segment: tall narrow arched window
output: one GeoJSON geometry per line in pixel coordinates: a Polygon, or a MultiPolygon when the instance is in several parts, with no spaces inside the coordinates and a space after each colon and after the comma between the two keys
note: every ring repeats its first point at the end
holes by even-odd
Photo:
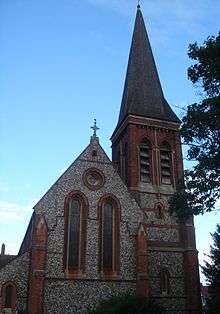
{"type": "Polygon", "coordinates": [[[161,177],[161,183],[164,184],[172,184],[172,158],[171,149],[169,145],[165,143],[160,148],[160,159],[161,177]]]}
{"type": "Polygon", "coordinates": [[[139,147],[139,153],[140,171],[140,180],[143,182],[151,182],[152,174],[151,175],[152,169],[152,155],[151,144],[148,142],[150,141],[144,140],[146,141],[142,141],[139,147]]]}
{"type": "Polygon", "coordinates": [[[2,303],[3,308],[11,309],[14,310],[16,306],[16,288],[14,284],[12,283],[6,283],[2,288],[2,297],[3,305],[2,303]]]}
{"type": "Polygon", "coordinates": [[[68,247],[68,266],[76,269],[80,268],[80,244],[81,224],[81,204],[80,202],[76,197],[69,202],[69,218],[68,247]]]}
{"type": "Polygon", "coordinates": [[[13,286],[9,284],[9,285],[6,286],[5,293],[5,308],[12,308],[13,291],[14,287],[13,286]]]}
{"type": "Polygon", "coordinates": [[[67,233],[66,240],[66,270],[70,273],[74,273],[78,274],[84,272],[85,268],[86,242],[86,236],[87,214],[87,206],[84,198],[85,197],[78,193],[73,193],[67,198],[66,205],[66,213],[67,217],[66,222],[67,233]]]}
{"type": "Polygon", "coordinates": [[[107,198],[102,199],[99,206],[99,213],[100,235],[100,245],[99,258],[100,270],[103,274],[112,275],[116,275],[119,270],[119,232],[120,214],[119,207],[117,203],[114,199],[110,197],[105,197],[107,198]]]}
{"type": "Polygon", "coordinates": [[[170,292],[170,276],[169,272],[165,269],[163,269],[162,271],[161,269],[160,278],[161,294],[166,295],[168,295],[170,292]]]}
{"type": "Polygon", "coordinates": [[[114,243],[113,230],[114,219],[113,215],[114,215],[113,211],[113,207],[111,203],[112,202],[107,202],[103,204],[103,210],[102,208],[103,213],[102,218],[102,234],[103,232],[102,239],[102,268],[112,269],[113,267],[113,247],[114,243]]]}

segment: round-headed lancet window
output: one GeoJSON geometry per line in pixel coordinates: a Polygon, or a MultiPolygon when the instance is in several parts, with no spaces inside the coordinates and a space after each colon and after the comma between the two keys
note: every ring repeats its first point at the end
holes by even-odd
{"type": "Polygon", "coordinates": [[[92,190],[96,190],[100,188],[104,185],[105,179],[104,174],[99,170],[95,168],[91,168],[87,170],[86,170],[83,175],[83,181],[84,183],[88,188],[92,190]]]}

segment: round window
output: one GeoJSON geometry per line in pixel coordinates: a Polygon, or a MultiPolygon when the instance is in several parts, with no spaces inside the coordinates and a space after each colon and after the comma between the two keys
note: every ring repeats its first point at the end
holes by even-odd
{"type": "Polygon", "coordinates": [[[91,168],[87,170],[86,170],[83,175],[83,179],[84,183],[89,189],[96,190],[100,188],[104,185],[104,181],[105,181],[103,173],[99,170],[95,168],[91,168]]]}

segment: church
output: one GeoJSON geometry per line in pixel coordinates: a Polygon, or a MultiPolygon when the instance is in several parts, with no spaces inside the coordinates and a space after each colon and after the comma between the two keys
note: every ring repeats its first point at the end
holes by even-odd
{"type": "Polygon", "coordinates": [[[181,148],[179,127],[181,122],[173,111],[164,97],[141,10],[138,4],[123,94],[118,122],[112,135],[112,161],[106,154],[101,146],[97,133],[98,128],[95,121],[89,144],[78,157],[36,204],[18,254],[12,258],[0,269],[0,313],[27,313],[31,314],[48,313],[66,314],[73,313],[87,313],[87,309],[102,299],[106,299],[116,294],[127,292],[153,298],[166,309],[166,313],[187,314],[201,313],[200,290],[198,256],[195,243],[195,232],[192,218],[184,224],[179,224],[174,217],[169,214],[168,199],[175,192],[177,184],[183,175],[183,162],[181,148]]]}

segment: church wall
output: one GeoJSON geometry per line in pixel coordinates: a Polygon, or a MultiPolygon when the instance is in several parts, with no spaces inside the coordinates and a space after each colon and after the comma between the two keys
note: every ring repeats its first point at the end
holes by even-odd
{"type": "Polygon", "coordinates": [[[86,277],[90,279],[99,278],[98,267],[98,235],[99,237],[97,216],[98,210],[98,203],[101,197],[107,194],[115,194],[121,205],[121,217],[120,230],[121,248],[120,252],[121,268],[121,272],[120,277],[127,280],[136,279],[135,269],[136,265],[135,246],[135,241],[134,236],[138,226],[138,222],[142,220],[142,214],[134,200],[130,196],[125,186],[110,163],[96,163],[89,161],[83,161],[84,156],[82,159],[77,161],[61,178],[52,188],[49,192],[37,205],[35,210],[44,213],[49,229],[47,251],[47,277],[64,278],[63,262],[64,246],[64,205],[65,197],[73,190],[78,190],[84,193],[88,199],[89,205],[89,212],[87,228],[87,241],[86,264],[86,277]],[[105,184],[99,191],[91,191],[83,184],[82,175],[84,171],[91,167],[96,167],[104,173],[106,180],[105,184]]]}
{"type": "Polygon", "coordinates": [[[59,281],[47,280],[45,288],[44,312],[49,314],[55,313],[59,314],[82,313],[80,314],[86,313],[88,308],[94,305],[99,301],[110,297],[118,293],[128,292],[135,293],[136,286],[135,282],[119,282],[83,281],[73,281],[69,280],[59,281]]]}
{"type": "Polygon", "coordinates": [[[79,306],[87,307],[90,303],[93,304],[101,298],[106,298],[113,294],[129,290],[135,291],[136,287],[136,235],[139,224],[143,219],[143,214],[136,202],[130,195],[127,189],[109,160],[104,154],[99,145],[96,146],[97,152],[97,157],[91,158],[91,151],[95,147],[89,148],[79,157],[52,187],[44,197],[39,202],[35,207],[35,211],[44,215],[48,228],[46,273],[45,278],[46,282],[44,304],[45,313],[54,313],[54,308],[59,313],[68,313],[68,303],[69,305],[69,313],[73,313],[72,309],[79,306]],[[87,236],[85,272],[80,279],[71,279],[69,275],[64,268],[65,217],[64,208],[65,199],[71,191],[79,191],[83,193],[88,201],[87,236]],[[101,198],[107,194],[114,195],[120,203],[120,210],[121,214],[120,225],[120,271],[116,278],[112,279],[104,279],[99,271],[98,259],[99,261],[99,231],[98,206],[101,198]],[[83,174],[87,169],[96,167],[105,175],[105,182],[104,186],[95,191],[90,190],[84,183],[83,178],[83,174]]]}
{"type": "MultiPolygon", "coordinates": [[[[14,284],[16,288],[17,296],[17,308],[20,309],[24,309],[26,308],[27,296],[28,282],[29,268],[29,252],[27,252],[22,255],[17,257],[0,270],[0,293],[1,295],[2,287],[5,283],[10,282],[14,284]]],[[[2,294],[0,297],[0,306],[2,301],[2,294]]],[[[0,307],[0,314],[1,314],[1,305],[0,307]]]]}

